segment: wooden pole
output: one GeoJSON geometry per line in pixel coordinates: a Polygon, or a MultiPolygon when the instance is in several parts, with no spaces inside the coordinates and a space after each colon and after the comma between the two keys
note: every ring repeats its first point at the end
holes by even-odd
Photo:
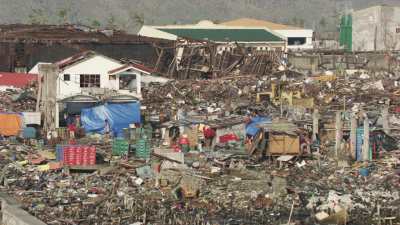
{"type": "Polygon", "coordinates": [[[388,116],[389,112],[387,111],[389,111],[388,106],[385,106],[382,111],[382,121],[383,129],[386,134],[390,134],[390,130],[388,116]]]}
{"type": "Polygon", "coordinates": [[[294,207],[294,200],[293,200],[290,213],[288,223],[288,225],[290,225],[292,215],[294,207]]]}
{"type": "Polygon", "coordinates": [[[378,221],[378,225],[381,225],[380,209],[380,204],[378,204],[377,207],[377,211],[378,221]]]}
{"type": "Polygon", "coordinates": [[[368,116],[369,115],[365,114],[364,119],[364,138],[362,156],[362,160],[364,161],[368,161],[369,159],[369,121],[368,116]]]}
{"type": "Polygon", "coordinates": [[[346,109],[346,96],[343,96],[343,110],[345,113],[346,109]]]}
{"type": "Polygon", "coordinates": [[[315,141],[316,141],[317,137],[317,135],[319,132],[319,113],[318,109],[314,109],[313,116],[313,127],[312,140],[315,141]]]}
{"type": "Polygon", "coordinates": [[[357,135],[356,136],[357,125],[357,121],[356,116],[352,114],[351,117],[351,122],[350,139],[350,151],[352,155],[352,158],[355,158],[357,135]]]}
{"type": "Polygon", "coordinates": [[[36,112],[40,112],[40,105],[42,93],[42,77],[40,73],[38,75],[38,90],[36,102],[36,112]]]}
{"type": "Polygon", "coordinates": [[[341,115],[341,111],[337,111],[336,114],[336,121],[335,125],[336,133],[335,152],[336,159],[338,157],[338,153],[340,149],[342,137],[342,126],[341,115]]]}

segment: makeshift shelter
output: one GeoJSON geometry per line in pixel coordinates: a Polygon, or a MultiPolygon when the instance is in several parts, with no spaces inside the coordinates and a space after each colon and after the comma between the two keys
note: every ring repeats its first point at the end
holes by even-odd
{"type": "Polygon", "coordinates": [[[168,139],[175,131],[177,127],[183,127],[182,131],[187,134],[191,129],[191,125],[197,125],[199,133],[202,133],[204,125],[207,125],[215,131],[215,136],[213,140],[212,147],[219,143],[225,143],[234,140],[238,141],[245,136],[245,117],[241,116],[233,115],[228,117],[211,119],[210,120],[209,116],[207,120],[205,116],[191,116],[184,119],[166,122],[161,125],[161,127],[166,128],[169,135],[168,139]]]}
{"type": "Polygon", "coordinates": [[[258,121],[254,127],[259,129],[256,134],[253,138],[252,142],[247,145],[246,150],[250,155],[254,154],[257,150],[270,156],[289,155],[301,155],[300,141],[301,143],[300,137],[301,135],[298,128],[295,124],[289,122],[283,121],[274,121],[266,120],[264,121],[258,121]]]}
{"type": "Polygon", "coordinates": [[[23,121],[20,115],[16,113],[0,113],[0,135],[5,136],[14,136],[18,135],[21,131],[22,129],[23,121]]]}
{"type": "Polygon", "coordinates": [[[136,102],[137,103],[121,103],[123,104],[115,103],[107,104],[90,108],[84,109],[82,110],[81,117],[82,124],[85,130],[85,132],[104,133],[105,125],[105,121],[108,121],[114,136],[123,136],[123,128],[129,128],[130,124],[141,123],[140,110],[140,103],[136,102]]]}

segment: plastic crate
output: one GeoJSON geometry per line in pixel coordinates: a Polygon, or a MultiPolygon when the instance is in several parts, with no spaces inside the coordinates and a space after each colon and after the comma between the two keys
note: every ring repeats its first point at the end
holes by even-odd
{"type": "Polygon", "coordinates": [[[60,144],[56,145],[56,160],[59,161],[64,161],[64,146],[62,145],[58,145],[60,144]]]}
{"type": "Polygon", "coordinates": [[[113,141],[112,148],[112,154],[115,155],[119,156],[123,155],[128,154],[129,150],[129,142],[125,140],[121,139],[116,139],[113,141]]]}
{"type": "Polygon", "coordinates": [[[144,139],[140,139],[136,144],[136,149],[135,153],[136,157],[144,159],[146,159],[150,158],[150,154],[151,154],[149,143],[144,139]]]}

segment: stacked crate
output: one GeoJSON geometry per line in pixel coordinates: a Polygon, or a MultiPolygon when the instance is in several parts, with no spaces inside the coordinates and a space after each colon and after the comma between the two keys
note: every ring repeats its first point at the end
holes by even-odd
{"type": "Polygon", "coordinates": [[[144,159],[146,159],[150,158],[151,151],[150,150],[150,145],[147,139],[141,138],[143,139],[139,139],[136,144],[136,149],[135,154],[136,152],[136,157],[144,159]]]}
{"type": "Polygon", "coordinates": [[[74,165],[81,166],[88,166],[95,165],[96,163],[96,147],[94,146],[76,145],[67,145],[63,146],[59,145],[57,146],[56,147],[56,157],[58,161],[62,161],[65,165],[74,166],[74,165]]]}
{"type": "Polygon", "coordinates": [[[129,151],[129,142],[123,139],[116,139],[113,141],[112,148],[112,154],[118,156],[127,155],[129,151]]]}

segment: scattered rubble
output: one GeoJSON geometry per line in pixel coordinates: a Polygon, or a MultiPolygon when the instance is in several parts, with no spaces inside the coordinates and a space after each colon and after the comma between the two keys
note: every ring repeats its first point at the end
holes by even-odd
{"type": "MultiPolygon", "coordinates": [[[[215,224],[341,224],[355,225],[393,223],[400,222],[398,206],[400,201],[400,153],[398,140],[400,136],[399,77],[397,69],[381,72],[361,70],[338,70],[332,72],[321,66],[319,72],[303,71],[281,61],[283,56],[277,53],[247,54],[239,48],[232,52],[217,52],[214,45],[207,42],[184,46],[181,60],[173,60],[170,68],[155,68],[164,76],[175,79],[163,84],[151,83],[142,88],[143,99],[136,108],[141,116],[137,122],[122,127],[116,136],[112,126],[116,124],[100,117],[99,127],[94,126],[93,132],[85,132],[80,113],[66,115],[66,126],[51,130],[45,130],[35,137],[0,137],[0,190],[14,197],[26,211],[48,224],[150,224],[154,225],[215,224]]],[[[35,89],[0,92],[0,108],[5,112],[33,112],[36,107],[35,89]]],[[[355,65],[365,66],[361,61],[355,65]]],[[[92,116],[98,117],[94,109],[92,116]]],[[[126,117],[118,121],[127,122],[126,117]]]]}

